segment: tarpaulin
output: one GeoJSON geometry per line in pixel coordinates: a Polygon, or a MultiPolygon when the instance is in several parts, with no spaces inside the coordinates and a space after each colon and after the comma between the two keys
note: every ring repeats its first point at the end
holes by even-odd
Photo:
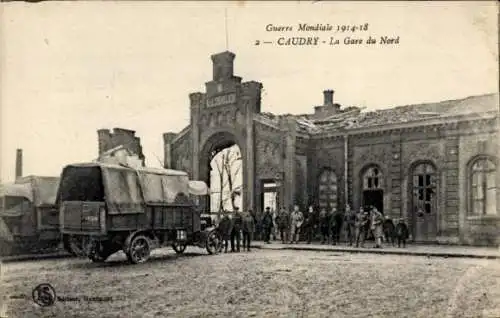
{"type": "Polygon", "coordinates": [[[183,174],[159,174],[143,170],[139,170],[138,173],[140,177],[145,201],[149,203],[174,203],[176,199],[179,195],[183,195],[187,196],[189,193],[189,180],[187,175],[183,174]]]}
{"type": "Polygon", "coordinates": [[[33,201],[33,193],[32,188],[30,183],[21,184],[17,184],[12,183],[8,184],[5,184],[0,186],[0,196],[3,197],[7,196],[18,197],[23,197],[29,200],[29,201],[33,201]]]}
{"type": "Polygon", "coordinates": [[[196,181],[192,180],[190,181],[189,182],[189,193],[193,195],[206,195],[210,194],[209,189],[205,182],[201,181],[196,181]]]}
{"type": "Polygon", "coordinates": [[[35,196],[34,197],[34,202],[36,206],[45,205],[53,205],[55,204],[59,183],[60,178],[56,177],[47,177],[33,176],[32,182],[35,196]]]}
{"type": "Polygon", "coordinates": [[[131,169],[111,168],[103,166],[101,167],[105,186],[106,200],[110,213],[143,213],[144,209],[139,180],[136,170],[131,169]]]}

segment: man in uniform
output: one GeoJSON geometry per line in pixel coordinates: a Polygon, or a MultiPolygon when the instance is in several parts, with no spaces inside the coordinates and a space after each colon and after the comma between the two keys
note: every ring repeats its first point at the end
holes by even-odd
{"type": "Polygon", "coordinates": [[[329,240],[329,221],[328,214],[325,208],[322,208],[319,214],[319,224],[321,232],[321,235],[322,239],[321,244],[326,244],[329,240]]]}
{"type": "Polygon", "coordinates": [[[304,218],[303,214],[299,209],[298,205],[295,205],[294,208],[293,212],[291,214],[291,243],[298,243],[299,239],[300,232],[304,218]]]}
{"type": "Polygon", "coordinates": [[[262,226],[265,235],[264,238],[265,243],[269,244],[270,243],[271,233],[273,226],[273,217],[269,207],[266,207],[266,210],[263,216],[262,221],[262,226]]]}
{"type": "Polygon", "coordinates": [[[248,210],[250,211],[246,213],[243,216],[243,224],[242,228],[243,240],[243,248],[244,250],[246,246],[247,251],[250,251],[250,246],[253,234],[255,230],[255,226],[254,219],[252,215],[252,210],[248,210]]]}
{"type": "Polygon", "coordinates": [[[383,224],[384,218],[381,212],[379,212],[377,208],[373,207],[371,215],[371,229],[372,229],[375,241],[375,248],[381,248],[382,246],[382,242],[381,244],[383,233],[383,224]]]}
{"type": "Polygon", "coordinates": [[[306,236],[307,243],[310,244],[313,238],[315,232],[315,228],[316,218],[313,206],[309,206],[309,208],[306,217],[305,216],[304,228],[306,236]]]}
{"type": "Polygon", "coordinates": [[[230,240],[232,232],[232,221],[229,216],[228,212],[223,211],[224,216],[223,217],[220,222],[218,226],[220,230],[222,237],[223,240],[225,253],[229,252],[228,251],[229,240],[230,240]]]}
{"type": "Polygon", "coordinates": [[[364,248],[364,242],[366,235],[368,221],[368,212],[364,212],[363,208],[361,208],[359,212],[356,216],[355,230],[356,242],[356,247],[359,247],[360,243],[362,248],[363,246],[364,248]]]}
{"type": "Polygon", "coordinates": [[[395,230],[398,243],[398,247],[401,247],[401,242],[403,245],[403,249],[406,245],[406,240],[408,239],[409,235],[409,231],[407,226],[405,223],[403,218],[400,218],[395,230]]]}
{"type": "Polygon", "coordinates": [[[383,223],[383,233],[384,241],[393,245],[391,246],[395,246],[396,237],[395,226],[393,220],[388,216],[387,215],[383,223]]]}
{"type": "Polygon", "coordinates": [[[231,242],[231,251],[234,252],[240,252],[241,235],[242,221],[242,216],[240,212],[238,207],[235,207],[232,221],[231,242]],[[235,247],[235,239],[236,241],[236,250],[235,247]]]}
{"type": "Polygon", "coordinates": [[[355,236],[355,228],[356,216],[354,211],[350,208],[349,204],[347,204],[346,207],[345,215],[344,219],[346,226],[346,243],[347,241],[351,247],[353,243],[355,236]]]}
{"type": "Polygon", "coordinates": [[[290,217],[288,212],[283,208],[281,208],[281,210],[277,217],[277,222],[280,234],[280,237],[283,244],[289,243],[288,242],[289,237],[288,236],[290,228],[290,217]]]}

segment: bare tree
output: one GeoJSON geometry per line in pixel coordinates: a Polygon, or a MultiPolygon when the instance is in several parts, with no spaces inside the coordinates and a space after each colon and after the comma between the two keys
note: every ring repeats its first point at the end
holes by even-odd
{"type": "Polygon", "coordinates": [[[216,160],[215,159],[215,163],[218,173],[220,188],[218,209],[219,215],[221,211],[222,212],[224,204],[223,196],[224,182],[224,166],[223,164],[225,160],[225,155],[226,154],[222,153],[222,159],[220,163],[216,160]]]}
{"type": "Polygon", "coordinates": [[[241,190],[241,185],[236,186],[235,184],[238,174],[241,170],[241,156],[239,150],[232,147],[231,148],[227,148],[220,152],[220,156],[214,157],[215,165],[217,169],[220,187],[219,198],[219,210],[220,212],[229,200],[233,209],[236,208],[235,201],[241,190]]]}
{"type": "Polygon", "coordinates": [[[230,197],[226,198],[231,200],[231,205],[234,211],[235,205],[235,201],[236,197],[239,193],[238,188],[234,186],[235,179],[241,168],[241,157],[238,151],[232,151],[233,149],[229,148],[226,154],[225,160],[223,162],[223,166],[225,170],[225,174],[227,175],[227,181],[229,196],[230,197]]]}

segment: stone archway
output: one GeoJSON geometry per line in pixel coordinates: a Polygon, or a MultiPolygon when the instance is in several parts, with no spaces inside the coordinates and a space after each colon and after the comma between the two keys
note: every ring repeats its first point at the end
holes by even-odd
{"type": "MultiPolygon", "coordinates": [[[[240,151],[242,164],[241,174],[243,174],[242,179],[242,183],[243,189],[242,194],[243,198],[242,202],[245,202],[246,191],[245,176],[246,159],[245,152],[245,148],[241,145],[243,144],[236,135],[228,131],[219,131],[214,133],[209,137],[206,140],[200,149],[199,158],[199,180],[205,181],[211,189],[211,163],[213,158],[222,151],[232,146],[237,145],[240,151]]],[[[205,197],[202,203],[202,207],[204,211],[210,211],[210,197],[205,197]]]]}

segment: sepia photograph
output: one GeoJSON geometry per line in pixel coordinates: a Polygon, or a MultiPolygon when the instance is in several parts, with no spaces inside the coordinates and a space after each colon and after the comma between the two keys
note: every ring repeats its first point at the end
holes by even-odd
{"type": "Polygon", "coordinates": [[[100,1],[0,1],[0,317],[426,317],[500,317],[500,161],[499,4],[494,1],[100,1]]]}

